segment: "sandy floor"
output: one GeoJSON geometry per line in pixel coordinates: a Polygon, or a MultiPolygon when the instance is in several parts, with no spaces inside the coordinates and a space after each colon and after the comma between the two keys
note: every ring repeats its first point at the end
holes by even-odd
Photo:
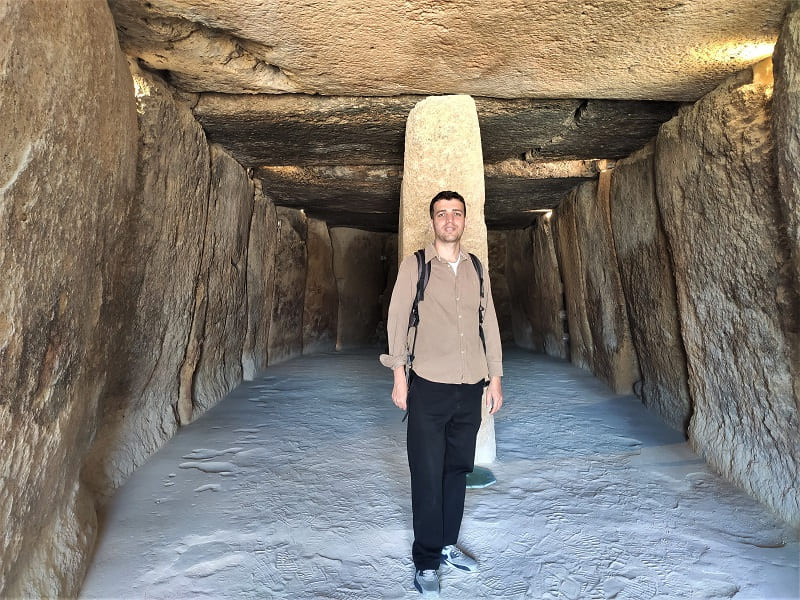
{"type": "MultiPolygon", "coordinates": [[[[391,374],[377,363],[378,352],[308,356],[270,368],[261,379],[244,385],[177,436],[134,475],[114,498],[81,597],[85,598],[414,598],[410,498],[402,413],[390,403],[391,374]]],[[[495,419],[498,461],[490,467],[499,481],[487,489],[468,491],[461,545],[479,558],[481,573],[469,575],[442,569],[442,598],[629,599],[800,598],[800,544],[797,536],[765,508],[714,474],[687,446],[680,435],[666,428],[633,397],[614,396],[600,381],[562,361],[518,351],[506,351],[505,406],[495,419]]]]}

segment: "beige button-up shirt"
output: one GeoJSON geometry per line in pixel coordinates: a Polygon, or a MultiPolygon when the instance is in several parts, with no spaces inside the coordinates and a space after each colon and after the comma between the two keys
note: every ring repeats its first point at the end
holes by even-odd
{"type": "MultiPolygon", "coordinates": [[[[431,270],[423,301],[418,304],[419,324],[414,352],[413,371],[425,379],[441,383],[476,383],[488,377],[502,376],[502,351],[498,324],[492,298],[489,277],[484,265],[484,319],[483,326],[486,343],[485,355],[479,333],[480,280],[466,251],[462,248],[456,274],[445,259],[439,257],[432,242],[425,250],[425,260],[431,263],[431,270]]],[[[388,332],[389,354],[380,355],[382,365],[393,369],[406,364],[408,352],[414,341],[414,330],[408,331],[409,316],[416,292],[418,278],[417,261],[413,254],[402,260],[392,295],[388,317],[388,332]]]]}

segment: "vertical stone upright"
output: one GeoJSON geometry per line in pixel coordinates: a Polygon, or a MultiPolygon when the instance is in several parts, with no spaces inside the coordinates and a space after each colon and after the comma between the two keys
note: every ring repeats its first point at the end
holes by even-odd
{"type": "MultiPolygon", "coordinates": [[[[464,247],[479,257],[488,270],[488,244],[484,213],[485,192],[482,153],[479,124],[474,101],[469,95],[428,97],[416,105],[409,114],[406,127],[403,182],[402,180],[398,246],[400,259],[427,245],[433,239],[429,210],[429,201],[441,190],[453,190],[461,194],[467,202],[467,225],[462,241],[464,247]]],[[[492,463],[496,455],[493,416],[487,412],[484,401],[481,427],[479,431],[475,459],[478,464],[492,463]]]]}

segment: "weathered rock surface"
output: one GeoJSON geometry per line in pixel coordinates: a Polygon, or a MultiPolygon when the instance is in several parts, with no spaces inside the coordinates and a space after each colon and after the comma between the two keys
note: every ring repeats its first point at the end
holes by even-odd
{"type": "MultiPolygon", "coordinates": [[[[346,226],[394,233],[398,228],[400,190],[403,173],[400,167],[370,166],[267,166],[256,169],[256,176],[282,206],[303,209],[309,216],[323,220],[331,226],[346,226]]],[[[487,227],[521,229],[535,221],[536,210],[554,208],[570,190],[581,183],[596,178],[598,172],[597,161],[568,161],[531,163],[521,160],[510,159],[502,162],[485,165],[486,207],[485,212],[487,227]]]]}
{"type": "MultiPolygon", "coordinates": [[[[242,165],[259,167],[258,176],[278,204],[304,209],[308,215],[336,225],[386,231],[397,231],[404,129],[408,113],[423,97],[405,96],[386,98],[330,97],[301,95],[250,95],[202,94],[193,110],[212,141],[222,144],[242,165]]],[[[542,100],[501,100],[490,98],[476,98],[483,156],[486,166],[487,225],[494,227],[523,229],[533,221],[530,209],[554,207],[573,186],[596,176],[595,157],[620,158],[641,147],[657,133],[658,126],[676,113],[678,104],[669,102],[542,100]]]]}
{"type": "Polygon", "coordinates": [[[491,273],[491,283],[493,300],[503,343],[512,342],[514,338],[512,312],[512,304],[506,272],[507,254],[507,244],[505,231],[489,231],[487,236],[489,256],[488,263],[491,273]]]}
{"type": "Polygon", "coordinates": [[[307,266],[307,218],[302,211],[281,207],[277,207],[277,221],[278,229],[274,271],[275,281],[269,337],[268,356],[269,364],[274,364],[302,354],[303,334],[303,313],[307,266]]]}
{"type": "Polygon", "coordinates": [[[775,41],[784,7],[782,2],[758,0],[733,5],[725,0],[707,0],[701,3],[673,4],[644,0],[576,5],[553,0],[527,4],[512,1],[400,4],[385,0],[366,4],[352,0],[327,4],[274,0],[208,1],[201,4],[187,0],[162,0],[144,3],[137,0],[115,0],[111,2],[125,50],[153,69],[170,71],[171,80],[180,88],[193,91],[246,92],[300,92],[325,95],[465,94],[494,97],[617,98],[695,100],[729,74],[746,66],[749,53],[729,40],[775,41]]]}
{"type": "Polygon", "coordinates": [[[317,219],[309,218],[307,222],[307,270],[303,314],[303,333],[302,352],[305,354],[335,350],[337,343],[337,322],[339,311],[339,301],[336,278],[334,274],[334,249],[329,231],[326,223],[317,219]]]}
{"type": "Polygon", "coordinates": [[[244,168],[218,146],[211,145],[211,179],[209,191],[208,212],[200,273],[197,282],[192,330],[184,364],[181,371],[180,412],[181,423],[185,423],[187,418],[194,419],[229,393],[243,379],[242,360],[244,341],[248,328],[247,291],[247,256],[250,226],[254,203],[254,187],[244,168]],[[191,396],[191,413],[186,402],[191,396]]]}
{"type": "Polygon", "coordinates": [[[581,185],[559,206],[559,220],[564,216],[567,227],[562,230],[559,221],[559,244],[562,256],[561,264],[566,290],[570,337],[572,362],[590,370],[605,381],[617,393],[630,393],[639,376],[634,346],[631,339],[626,308],[617,265],[611,230],[608,199],[610,183],[609,172],[600,174],[599,181],[581,185]]]}
{"type": "Polygon", "coordinates": [[[578,193],[584,187],[588,188],[596,184],[586,184],[571,191],[552,214],[551,223],[553,227],[554,243],[563,286],[568,327],[568,348],[570,362],[586,370],[591,370],[593,354],[592,336],[587,315],[584,271],[577,222],[578,193]]]}
{"type": "Polygon", "coordinates": [[[34,1],[3,3],[0,13],[0,118],[4,132],[0,142],[0,292],[0,596],[11,598],[74,596],[78,591],[98,528],[92,499],[80,477],[83,460],[95,431],[95,414],[106,377],[124,366],[107,363],[105,355],[121,325],[110,320],[107,304],[113,301],[115,267],[124,252],[126,218],[133,194],[137,146],[135,102],[130,74],[118,44],[111,16],[104,1],[58,3],[34,1]]]}
{"type": "Polygon", "coordinates": [[[379,327],[379,336],[385,352],[388,352],[388,334],[387,330],[388,314],[388,310],[393,289],[397,278],[399,253],[398,250],[399,241],[397,235],[386,235],[381,260],[385,262],[386,278],[386,285],[380,297],[381,309],[381,324],[379,327]]]}
{"type": "MultiPolygon", "coordinates": [[[[200,95],[193,110],[211,140],[224,146],[244,166],[305,166],[402,165],[405,123],[409,112],[424,96],[366,97],[342,96],[332,97],[297,94],[267,95],[236,95],[207,93],[200,95]]],[[[671,102],[597,100],[541,100],[523,99],[503,100],[478,96],[475,101],[480,127],[484,161],[491,163],[525,157],[530,161],[561,159],[621,158],[642,146],[656,134],[659,126],[677,112],[679,104],[671,102]]]]}
{"type": "Polygon", "coordinates": [[[255,181],[255,193],[253,213],[250,228],[247,267],[248,325],[243,347],[242,364],[244,379],[251,380],[268,366],[268,357],[267,353],[275,282],[274,270],[277,239],[277,216],[275,207],[270,198],[264,195],[259,181],[255,181]]]}
{"type": "Polygon", "coordinates": [[[609,202],[611,171],[600,172],[597,184],[584,184],[579,189],[577,219],[585,281],[587,316],[594,346],[592,371],[607,382],[614,391],[621,394],[632,393],[634,384],[640,377],[637,360],[630,332],[629,320],[619,273],[611,228],[609,202]]]}
{"type": "MultiPolygon", "coordinates": [[[[339,299],[337,349],[378,344],[386,339],[386,317],[383,310],[383,301],[385,296],[387,308],[391,290],[384,296],[390,269],[388,262],[396,260],[394,254],[387,255],[385,248],[390,237],[396,239],[394,235],[338,227],[330,229],[333,246],[333,264],[339,299]]],[[[393,287],[397,267],[394,265],[395,275],[391,282],[393,287]]]]}
{"type": "MultiPolygon", "coordinates": [[[[800,2],[793,0],[792,11],[787,16],[776,47],[774,57],[773,129],[776,154],[776,160],[781,206],[786,224],[787,245],[791,248],[793,277],[796,285],[800,284],[800,2]]],[[[794,322],[785,328],[790,347],[794,352],[792,363],[795,399],[800,396],[800,306],[796,306],[794,312],[794,322]]]]}
{"type": "Polygon", "coordinates": [[[308,216],[323,220],[331,226],[343,226],[382,231],[396,231],[398,226],[399,204],[402,170],[396,167],[370,166],[343,166],[311,167],[279,166],[275,167],[263,167],[256,170],[256,176],[280,205],[304,210],[308,216]]]}
{"type": "Polygon", "coordinates": [[[797,380],[792,361],[792,306],[796,301],[797,281],[790,278],[790,252],[782,237],[785,225],[778,197],[774,145],[770,122],[769,81],[754,81],[750,69],[737,75],[664,126],[657,139],[656,192],[673,257],[680,317],[694,411],[689,430],[691,443],[713,466],[766,503],[794,525],[800,525],[800,455],[797,380]]]}
{"type": "Polygon", "coordinates": [[[564,313],[563,288],[549,219],[540,216],[533,227],[524,230],[506,232],[508,248],[506,267],[506,272],[512,303],[512,313],[515,344],[519,346],[561,358],[568,358],[567,344],[564,338],[564,313]]]}
{"type": "Polygon", "coordinates": [[[671,256],[655,196],[653,144],[618,163],[612,174],[611,203],[611,221],[621,280],[631,324],[631,332],[642,376],[641,383],[635,390],[646,406],[656,412],[675,429],[686,431],[692,410],[685,356],[681,334],[671,256]]]}
{"type": "Polygon", "coordinates": [[[542,216],[536,222],[531,234],[534,261],[533,292],[531,301],[536,308],[537,318],[533,322],[533,342],[550,356],[569,359],[568,338],[565,334],[567,327],[567,319],[564,300],[564,290],[555,247],[554,237],[549,216],[542,216]]]}
{"type": "Polygon", "coordinates": [[[486,206],[486,219],[488,227],[496,229],[522,230],[534,224],[540,211],[557,207],[565,196],[575,187],[587,181],[596,179],[599,169],[597,160],[563,160],[555,162],[530,162],[519,159],[508,159],[501,162],[485,164],[486,206]]]}
{"type": "Polygon", "coordinates": [[[175,433],[180,371],[192,323],[195,287],[200,269],[208,206],[210,153],[203,133],[188,108],[176,103],[170,88],[160,79],[130,65],[136,87],[139,131],[136,194],[126,226],[125,253],[121,258],[117,278],[119,288],[113,318],[119,322],[120,331],[112,337],[108,359],[116,368],[109,373],[98,414],[98,432],[85,468],[85,475],[99,496],[106,497],[136,468],[175,433]]]}
{"type": "Polygon", "coordinates": [[[505,231],[507,251],[505,269],[510,301],[512,337],[515,344],[521,348],[536,350],[533,340],[533,319],[537,317],[535,310],[531,306],[531,299],[533,295],[533,276],[534,270],[530,229],[505,231]]]}
{"type": "Polygon", "coordinates": [[[474,100],[467,96],[430,97],[418,103],[408,116],[405,141],[405,159],[401,194],[399,236],[399,255],[400,259],[429,244],[433,238],[429,209],[430,200],[441,190],[456,190],[464,197],[467,205],[467,226],[462,239],[465,248],[476,255],[484,264],[488,264],[487,230],[484,218],[485,193],[480,132],[474,100]]]}

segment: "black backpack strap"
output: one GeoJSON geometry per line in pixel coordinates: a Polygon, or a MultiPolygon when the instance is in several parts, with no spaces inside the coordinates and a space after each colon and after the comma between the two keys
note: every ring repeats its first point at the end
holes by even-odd
{"type": "MultiPolygon", "coordinates": [[[[424,292],[430,278],[431,264],[425,261],[425,253],[424,249],[419,249],[414,254],[417,260],[418,275],[416,291],[409,317],[408,332],[410,332],[411,328],[415,328],[414,337],[411,347],[408,353],[406,372],[406,379],[407,385],[410,385],[410,381],[417,335],[417,327],[419,323],[418,303],[424,299],[424,292]]],[[[405,421],[408,415],[407,409],[402,420],[405,421]]]]}
{"type": "Polygon", "coordinates": [[[431,268],[430,263],[426,263],[424,250],[416,250],[414,254],[417,260],[418,273],[418,277],[415,297],[413,301],[409,317],[409,321],[408,330],[419,325],[418,303],[424,299],[424,292],[428,282],[431,268]]]}
{"type": "Polygon", "coordinates": [[[484,304],[484,281],[482,264],[476,255],[469,253],[471,260],[479,278],[480,291],[479,314],[479,334],[485,354],[486,350],[486,343],[483,329],[484,313],[485,309],[484,304]]]}
{"type": "Polygon", "coordinates": [[[415,328],[414,339],[408,355],[408,360],[407,377],[409,376],[413,362],[417,334],[416,329],[419,323],[419,314],[418,305],[424,298],[424,292],[429,280],[431,267],[430,263],[425,261],[425,252],[423,248],[414,253],[417,260],[418,276],[416,291],[409,317],[408,331],[410,332],[411,328],[415,328]]]}

